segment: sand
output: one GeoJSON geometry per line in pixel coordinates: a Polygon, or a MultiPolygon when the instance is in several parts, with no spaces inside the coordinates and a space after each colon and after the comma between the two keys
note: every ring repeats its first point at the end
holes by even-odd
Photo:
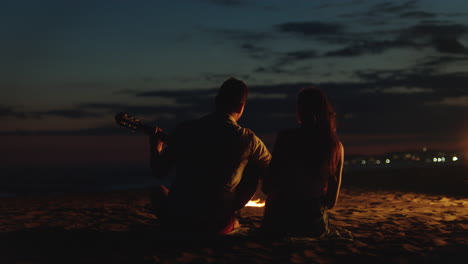
{"type": "Polygon", "coordinates": [[[149,212],[148,190],[83,194],[61,196],[0,199],[1,212],[0,227],[0,263],[345,263],[444,263],[457,263],[468,258],[468,199],[462,197],[383,191],[344,189],[337,207],[329,213],[334,230],[351,232],[353,239],[341,239],[332,236],[324,240],[293,238],[272,240],[261,236],[257,230],[261,222],[263,208],[246,208],[242,210],[240,221],[244,228],[235,234],[217,238],[176,238],[161,232],[156,216],[149,212]]]}

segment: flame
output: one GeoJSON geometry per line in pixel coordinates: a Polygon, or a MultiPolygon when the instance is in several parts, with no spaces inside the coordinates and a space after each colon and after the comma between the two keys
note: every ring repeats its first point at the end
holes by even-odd
{"type": "Polygon", "coordinates": [[[264,207],[265,205],[265,201],[262,201],[259,199],[255,200],[250,200],[246,205],[246,207],[264,207]]]}

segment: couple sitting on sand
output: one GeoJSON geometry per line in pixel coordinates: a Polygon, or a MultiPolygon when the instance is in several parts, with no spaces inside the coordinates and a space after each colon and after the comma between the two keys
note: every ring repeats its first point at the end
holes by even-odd
{"type": "Polygon", "coordinates": [[[175,176],[170,190],[161,185],[152,194],[153,210],[160,220],[163,228],[179,232],[210,234],[226,234],[240,226],[234,212],[243,208],[256,191],[259,180],[263,180],[262,189],[267,196],[262,230],[273,235],[305,235],[317,237],[325,235],[329,230],[326,210],[333,208],[336,203],[340,188],[344,149],[337,136],[335,126],[335,113],[323,92],[314,88],[307,88],[300,91],[297,103],[297,116],[300,127],[279,132],[272,155],[254,132],[237,124],[243,113],[248,93],[248,87],[240,80],[230,78],[222,84],[215,99],[215,111],[199,119],[183,123],[176,128],[170,136],[170,142],[161,142],[157,133],[150,137],[151,157],[151,166],[155,177],[159,178],[168,175],[171,169],[175,169],[175,176]]]}

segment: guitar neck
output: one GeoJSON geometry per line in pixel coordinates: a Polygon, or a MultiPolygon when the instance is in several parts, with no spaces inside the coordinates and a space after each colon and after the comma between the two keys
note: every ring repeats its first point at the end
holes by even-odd
{"type": "Polygon", "coordinates": [[[156,129],[156,127],[151,126],[141,123],[138,128],[138,130],[140,130],[146,134],[149,135],[153,135],[156,129]]]}
{"type": "Polygon", "coordinates": [[[115,119],[116,121],[120,126],[128,128],[134,131],[140,131],[150,136],[155,136],[155,131],[159,131],[156,134],[159,138],[161,140],[165,142],[167,142],[169,138],[167,133],[166,133],[160,130],[162,129],[157,129],[157,127],[151,126],[148,125],[128,113],[121,112],[116,114],[115,119]]]}

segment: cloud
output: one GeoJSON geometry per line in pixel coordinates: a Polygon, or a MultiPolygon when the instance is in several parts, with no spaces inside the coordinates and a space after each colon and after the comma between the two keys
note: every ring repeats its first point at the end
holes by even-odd
{"type": "MultiPolygon", "coordinates": [[[[460,24],[450,24],[446,25],[434,24],[420,24],[405,29],[389,31],[384,33],[390,39],[384,40],[379,40],[382,33],[377,32],[368,34],[361,36],[358,34],[349,33],[349,44],[345,43],[345,47],[335,50],[329,51],[324,54],[325,57],[352,57],[369,54],[380,54],[390,49],[403,48],[418,49],[432,47],[437,51],[442,53],[463,54],[468,54],[468,49],[457,39],[468,33],[468,27],[460,24]]],[[[322,41],[328,41],[325,37],[322,41]]]]}
{"type": "Polygon", "coordinates": [[[444,53],[464,54],[468,54],[467,49],[458,39],[468,34],[468,28],[466,25],[458,24],[444,24],[426,23],[422,23],[408,28],[401,31],[398,37],[401,40],[407,40],[411,42],[413,46],[423,45],[427,47],[432,47],[439,52],[444,53]]]}
{"type": "Polygon", "coordinates": [[[402,18],[408,18],[423,19],[427,19],[436,17],[436,15],[437,14],[423,11],[411,11],[409,12],[405,12],[400,14],[399,17],[402,18]]]}
{"type": "Polygon", "coordinates": [[[387,1],[376,4],[369,7],[364,7],[360,8],[361,10],[366,9],[362,12],[350,13],[346,13],[339,16],[345,18],[350,18],[359,22],[363,24],[372,25],[383,25],[390,24],[399,18],[422,18],[420,17],[428,18],[432,17],[430,13],[418,10],[417,7],[417,0],[413,0],[409,1],[387,1]]]}
{"type": "Polygon", "coordinates": [[[305,60],[318,57],[318,55],[317,51],[310,49],[308,50],[303,50],[288,52],[280,59],[281,63],[279,64],[284,64],[293,61],[298,61],[305,60]]]}
{"type": "Polygon", "coordinates": [[[402,31],[402,37],[411,38],[423,37],[440,38],[449,37],[453,37],[457,38],[467,33],[468,29],[466,25],[460,24],[444,24],[426,23],[423,23],[410,27],[402,31]]]}
{"type": "Polygon", "coordinates": [[[446,66],[450,64],[455,64],[459,66],[465,66],[468,62],[468,56],[450,56],[444,55],[442,56],[429,56],[425,58],[415,66],[424,68],[427,67],[437,69],[446,66]]]}
{"type": "Polygon", "coordinates": [[[288,96],[288,94],[284,93],[262,93],[254,92],[249,94],[249,100],[262,99],[286,99],[288,96]]]}
{"type": "MultiPolygon", "coordinates": [[[[275,51],[269,48],[267,43],[257,44],[260,42],[245,42],[240,46],[242,51],[250,57],[256,59],[264,64],[267,60],[270,65],[264,65],[257,67],[253,72],[258,73],[283,74],[310,74],[304,69],[298,73],[298,69],[287,68],[296,63],[321,58],[352,58],[364,55],[379,55],[393,49],[408,49],[419,51],[430,48],[434,50],[436,54],[468,55],[468,48],[459,40],[463,37],[468,35],[468,26],[462,24],[432,21],[420,22],[415,25],[407,27],[395,26],[397,28],[381,30],[373,30],[366,32],[352,32],[347,30],[344,22],[327,23],[316,21],[304,22],[287,22],[273,26],[273,30],[279,33],[289,33],[299,37],[310,37],[314,41],[329,44],[332,49],[321,51],[313,48],[293,50],[282,52],[275,51]]],[[[415,0],[401,4],[384,3],[372,7],[378,13],[388,13],[415,6],[415,0]]],[[[407,12],[401,14],[408,16],[425,15],[429,17],[429,13],[421,13],[417,11],[410,11],[414,13],[407,12]]],[[[272,33],[264,33],[264,35],[272,36],[272,33]]],[[[322,45],[321,49],[328,46],[322,45]]]]}
{"type": "MultiPolygon", "coordinates": [[[[332,82],[316,83],[315,85],[324,91],[333,103],[338,114],[339,133],[424,133],[437,136],[447,130],[455,131],[465,116],[460,107],[466,107],[467,99],[466,92],[467,74],[428,74],[415,71],[370,71],[357,73],[358,82],[332,82]],[[362,89],[376,89],[380,92],[362,94],[362,89]],[[440,112],[440,106],[458,106],[447,108],[440,112]]],[[[124,111],[143,119],[149,124],[155,124],[169,131],[182,121],[195,118],[214,110],[213,98],[217,89],[198,89],[191,90],[134,92],[128,96],[141,97],[164,97],[172,99],[175,105],[156,106],[142,105],[130,105],[118,103],[91,103],[79,105],[69,109],[45,111],[41,114],[68,116],[73,119],[90,113],[112,120],[115,113],[124,111]],[[70,110],[81,110],[75,112],[70,110]]],[[[281,129],[297,126],[295,115],[296,96],[300,89],[312,85],[311,83],[282,83],[273,85],[251,85],[250,96],[243,116],[239,123],[254,130],[257,134],[274,134],[281,129]]],[[[73,131],[50,131],[46,133],[67,134],[91,134],[122,133],[110,126],[73,131]]]]}
{"type": "Polygon", "coordinates": [[[433,89],[417,87],[405,87],[401,86],[399,87],[394,87],[386,88],[381,90],[382,93],[393,94],[407,94],[426,93],[431,93],[435,91],[433,89]]]}
{"type": "Polygon", "coordinates": [[[82,104],[76,108],[96,111],[103,111],[109,114],[114,114],[120,112],[126,112],[135,115],[156,116],[160,118],[170,119],[174,118],[174,114],[190,107],[187,105],[183,106],[179,104],[175,105],[152,106],[142,105],[132,105],[120,104],[98,103],[91,103],[87,104],[82,104]]]}
{"type": "Polygon", "coordinates": [[[2,106],[0,104],[0,117],[11,117],[20,118],[22,119],[27,118],[26,114],[23,112],[21,112],[17,111],[10,107],[2,106]]]}
{"type": "Polygon", "coordinates": [[[250,81],[255,79],[252,75],[248,74],[240,75],[241,74],[227,73],[204,73],[202,75],[205,80],[210,81],[214,83],[220,84],[227,80],[229,78],[235,75],[236,77],[237,78],[238,78],[245,81],[250,80],[250,81]]]}
{"type": "Polygon", "coordinates": [[[76,119],[93,117],[97,117],[101,116],[100,114],[92,112],[90,112],[78,109],[58,109],[54,110],[50,110],[41,112],[34,112],[30,114],[36,118],[42,118],[45,116],[55,116],[69,118],[76,119]]]}
{"type": "Polygon", "coordinates": [[[344,25],[337,23],[327,23],[316,21],[311,21],[309,22],[289,22],[281,24],[276,25],[275,27],[279,32],[297,34],[295,35],[310,37],[310,36],[329,35],[341,34],[344,33],[344,25]]]}
{"type": "Polygon", "coordinates": [[[210,3],[222,6],[231,7],[241,7],[251,3],[251,1],[241,0],[203,0],[209,2],[211,2],[210,3]]]}
{"type": "Polygon", "coordinates": [[[99,117],[100,114],[87,111],[80,109],[55,109],[44,111],[17,111],[12,108],[0,106],[0,116],[7,117],[13,117],[21,119],[40,119],[44,117],[51,116],[55,116],[75,119],[84,118],[95,117],[99,117]]]}
{"type": "Polygon", "coordinates": [[[433,40],[434,45],[436,49],[440,52],[445,53],[464,54],[468,54],[468,49],[461,44],[458,40],[454,38],[447,37],[445,38],[437,38],[433,40]]]}
{"type": "Polygon", "coordinates": [[[445,97],[438,101],[429,102],[426,104],[433,105],[441,105],[459,107],[468,107],[468,97],[466,94],[465,96],[451,97],[445,97]]]}
{"type": "Polygon", "coordinates": [[[404,2],[397,1],[399,2],[388,1],[381,3],[375,5],[371,7],[367,13],[369,15],[378,16],[384,14],[392,14],[404,12],[406,13],[408,10],[416,8],[416,4],[417,2],[416,0],[413,0],[404,2]]]}
{"type": "Polygon", "coordinates": [[[268,48],[257,45],[246,43],[245,43],[241,45],[241,49],[245,52],[251,57],[255,59],[264,60],[271,57],[273,54],[273,52],[269,49],[268,48]]]}
{"type": "Polygon", "coordinates": [[[359,42],[361,43],[351,45],[337,50],[329,51],[324,54],[325,57],[351,57],[363,55],[368,54],[379,54],[384,52],[389,49],[396,48],[408,47],[413,44],[400,40],[396,40],[374,41],[368,41],[364,40],[359,42]]]}
{"type": "Polygon", "coordinates": [[[269,32],[254,32],[247,30],[224,29],[210,31],[217,35],[227,39],[235,41],[239,41],[242,43],[256,43],[274,38],[273,34],[269,32]]]}
{"type": "Polygon", "coordinates": [[[417,87],[412,87],[398,86],[396,87],[391,87],[380,89],[382,88],[376,88],[362,89],[361,88],[360,93],[374,93],[393,94],[408,94],[427,93],[431,93],[436,91],[433,89],[417,87]]]}

